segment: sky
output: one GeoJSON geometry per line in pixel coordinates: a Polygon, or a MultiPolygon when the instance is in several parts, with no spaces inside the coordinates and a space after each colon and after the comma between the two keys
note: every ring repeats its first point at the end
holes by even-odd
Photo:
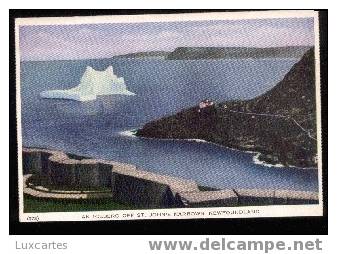
{"type": "Polygon", "coordinates": [[[177,47],[228,47],[232,46],[257,47],[275,47],[279,46],[314,45],[314,18],[284,18],[279,19],[232,20],[167,22],[131,23],[64,25],[50,25],[20,26],[20,55],[22,61],[48,60],[105,58],[128,53],[159,50],[172,51],[177,47]]]}

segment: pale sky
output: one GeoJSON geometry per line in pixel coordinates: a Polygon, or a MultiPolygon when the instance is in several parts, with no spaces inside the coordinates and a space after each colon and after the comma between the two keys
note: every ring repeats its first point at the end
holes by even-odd
{"type": "Polygon", "coordinates": [[[180,46],[203,47],[211,46],[216,47],[242,46],[249,47],[275,47],[279,46],[314,45],[314,18],[285,18],[281,19],[240,20],[208,21],[161,22],[141,23],[88,24],[78,25],[20,26],[20,52],[22,61],[41,60],[80,59],[105,58],[117,55],[136,52],[158,50],[171,51],[180,46]]]}

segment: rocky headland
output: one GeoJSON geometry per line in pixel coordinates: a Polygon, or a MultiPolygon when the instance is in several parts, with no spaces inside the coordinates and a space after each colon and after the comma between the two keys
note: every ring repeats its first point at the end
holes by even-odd
{"type": "Polygon", "coordinates": [[[155,51],[137,52],[114,56],[117,58],[130,58],[139,59],[156,58],[168,60],[182,60],[223,59],[236,59],[255,58],[253,59],[262,58],[298,58],[302,56],[306,51],[310,49],[310,46],[288,46],[284,47],[271,47],[267,48],[247,47],[178,47],[171,51],[155,51]]]}
{"type": "Polygon", "coordinates": [[[243,101],[229,101],[218,103],[202,108],[198,106],[182,110],[174,115],[150,122],[137,131],[136,136],[166,139],[200,139],[228,147],[246,151],[251,151],[259,153],[259,160],[271,164],[281,164],[287,166],[306,167],[317,167],[316,109],[315,96],[315,62],[314,49],[310,48],[303,56],[274,88],[255,98],[243,101]]]}
{"type": "Polygon", "coordinates": [[[286,47],[275,47],[265,48],[243,47],[179,47],[169,54],[166,59],[169,60],[183,60],[218,59],[230,59],[259,58],[294,58],[301,57],[306,51],[310,49],[310,46],[288,46],[286,47]]]}

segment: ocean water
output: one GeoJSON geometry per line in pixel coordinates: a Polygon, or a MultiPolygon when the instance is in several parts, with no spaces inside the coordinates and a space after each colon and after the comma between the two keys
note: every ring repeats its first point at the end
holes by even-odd
{"type": "Polygon", "coordinates": [[[237,151],[210,144],[190,141],[145,139],[125,135],[125,131],[139,128],[148,121],[172,114],[184,108],[195,106],[201,100],[207,98],[218,102],[233,99],[248,99],[259,95],[275,86],[299,59],[196,60],[188,61],[167,61],[159,59],[115,59],[38,62],[21,62],[22,131],[24,146],[60,149],[72,153],[97,158],[115,160],[134,164],[145,170],[194,180],[201,185],[222,188],[254,188],[304,190],[318,191],[317,169],[279,168],[253,164],[253,154],[237,151]],[[105,70],[111,64],[116,75],[124,77],[128,90],[135,92],[136,96],[115,95],[99,97],[96,101],[80,102],[56,99],[41,99],[39,93],[46,90],[71,88],[79,84],[80,78],[88,65],[97,70],[105,70]]]}

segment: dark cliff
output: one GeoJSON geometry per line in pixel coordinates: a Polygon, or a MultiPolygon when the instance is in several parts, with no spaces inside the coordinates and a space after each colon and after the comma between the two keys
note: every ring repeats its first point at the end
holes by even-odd
{"type": "Polygon", "coordinates": [[[302,57],[305,52],[311,48],[308,46],[290,46],[286,47],[259,48],[235,47],[179,47],[175,49],[172,53],[168,54],[167,59],[170,60],[185,60],[208,59],[215,59],[238,58],[273,58],[277,57],[282,58],[287,58],[302,57]]]}
{"type": "Polygon", "coordinates": [[[157,138],[202,139],[229,147],[245,150],[260,152],[260,159],[266,162],[274,164],[279,163],[301,167],[317,167],[316,157],[317,151],[315,105],[315,65],[314,50],[310,49],[304,55],[300,61],[294,65],[281,82],[264,94],[253,99],[244,101],[231,101],[215,104],[199,111],[197,107],[186,109],[172,116],[167,117],[148,123],[141,129],[136,132],[138,136],[157,138]]]}

